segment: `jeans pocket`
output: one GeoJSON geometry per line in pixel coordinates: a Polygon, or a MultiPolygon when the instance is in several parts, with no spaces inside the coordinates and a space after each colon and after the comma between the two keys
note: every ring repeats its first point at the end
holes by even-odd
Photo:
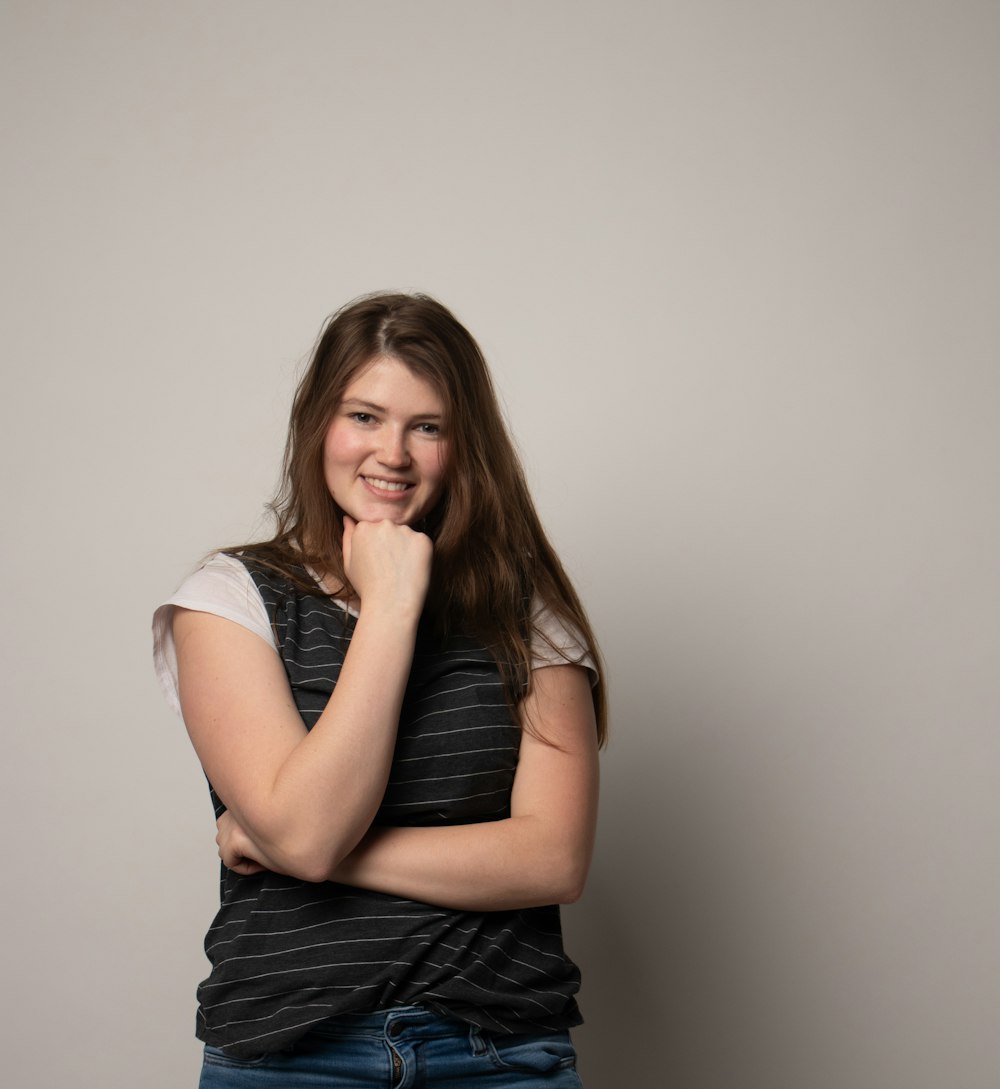
{"type": "Polygon", "coordinates": [[[545,1073],[560,1069],[575,1068],[576,1053],[568,1032],[519,1034],[507,1036],[489,1036],[490,1058],[499,1069],[530,1073],[545,1073]]]}

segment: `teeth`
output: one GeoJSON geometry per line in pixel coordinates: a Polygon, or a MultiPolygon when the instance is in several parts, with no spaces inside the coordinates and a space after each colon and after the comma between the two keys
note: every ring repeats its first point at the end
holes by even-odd
{"type": "Polygon", "coordinates": [[[410,485],[403,482],[393,482],[376,478],[367,477],[366,480],[372,486],[381,490],[393,491],[398,492],[406,490],[410,485]]]}

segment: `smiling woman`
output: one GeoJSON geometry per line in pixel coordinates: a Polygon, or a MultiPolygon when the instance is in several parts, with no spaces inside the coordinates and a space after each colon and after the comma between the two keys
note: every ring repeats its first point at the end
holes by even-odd
{"type": "Polygon", "coordinates": [[[499,1089],[580,1086],[567,1030],[581,1020],[575,999],[580,975],[562,947],[558,905],[581,895],[592,851],[597,801],[597,748],[604,738],[605,713],[599,653],[582,606],[539,524],[479,349],[455,316],[427,296],[383,295],[363,298],[336,313],[325,328],[295,398],[273,537],[210,557],[155,614],[155,664],[169,698],[180,711],[210,783],[222,869],[220,909],[205,941],[212,972],[199,989],[198,1035],[206,1044],[201,1089],[310,1084],[338,1087],[400,1086],[417,1068],[429,1088],[483,1080],[499,1089]]]}

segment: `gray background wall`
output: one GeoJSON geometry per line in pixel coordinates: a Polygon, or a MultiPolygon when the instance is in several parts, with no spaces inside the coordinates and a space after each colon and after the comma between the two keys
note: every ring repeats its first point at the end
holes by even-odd
{"type": "Polygon", "coordinates": [[[294,377],[326,313],[362,290],[418,287],[440,296],[470,325],[492,361],[545,520],[586,598],[606,649],[613,691],[614,742],[605,760],[602,834],[587,898],[565,913],[570,945],[586,972],[580,1062],[589,1087],[678,1085],[690,1089],[990,1089],[998,1082],[1000,649],[998,351],[1000,7],[973,0],[623,2],[66,2],[7,0],[0,9],[0,109],[4,146],[2,467],[4,494],[3,748],[5,1084],[24,1089],[194,1086],[193,988],[205,969],[199,945],[216,897],[213,830],[206,792],[183,730],[157,694],[149,662],[149,613],[203,551],[253,534],[274,481],[294,377]]]}

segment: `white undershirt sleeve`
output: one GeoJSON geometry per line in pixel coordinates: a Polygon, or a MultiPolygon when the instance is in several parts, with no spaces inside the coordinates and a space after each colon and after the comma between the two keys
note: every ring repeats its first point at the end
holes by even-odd
{"type": "Polygon", "coordinates": [[[597,684],[599,677],[595,662],[589,653],[580,633],[556,616],[540,599],[536,598],[533,603],[531,640],[532,670],[550,666],[571,664],[580,666],[588,670],[591,685],[597,684]]]}
{"type": "Polygon", "coordinates": [[[246,628],[277,649],[267,612],[260,594],[246,567],[234,557],[218,553],[209,558],[183,582],[174,595],[155,611],[153,621],[154,663],[156,675],[171,706],[180,714],[176,652],[172,629],[173,610],[176,606],[221,616],[246,628]]]}

